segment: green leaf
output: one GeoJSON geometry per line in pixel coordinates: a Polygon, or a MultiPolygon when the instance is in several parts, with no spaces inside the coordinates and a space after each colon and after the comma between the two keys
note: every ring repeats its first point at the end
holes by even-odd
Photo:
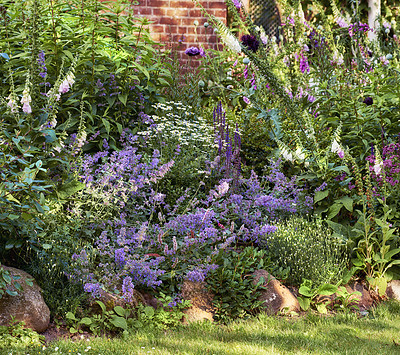
{"type": "Polygon", "coordinates": [[[298,297],[298,301],[300,306],[303,311],[307,311],[309,309],[311,301],[311,299],[307,297],[298,297]]]}
{"type": "Polygon", "coordinates": [[[127,330],[128,326],[125,318],[117,316],[113,316],[110,321],[115,327],[120,328],[126,330],[127,330]]]}
{"type": "Polygon", "coordinates": [[[51,248],[52,246],[53,245],[49,244],[46,243],[42,245],[43,249],[47,250],[51,248]]]}
{"type": "Polygon", "coordinates": [[[350,212],[353,212],[353,199],[347,196],[345,196],[337,200],[334,201],[341,202],[346,209],[350,212]]]}
{"type": "Polygon", "coordinates": [[[118,94],[118,98],[124,105],[125,106],[126,106],[127,100],[127,94],[118,94]]]}
{"type": "Polygon", "coordinates": [[[326,304],[322,303],[318,303],[320,304],[316,304],[316,308],[319,313],[323,314],[327,314],[327,311],[326,304]]]}
{"type": "Polygon", "coordinates": [[[101,118],[105,128],[107,132],[108,135],[110,133],[110,129],[111,129],[109,121],[103,118],[101,118]]]}
{"type": "Polygon", "coordinates": [[[69,182],[62,185],[60,190],[58,191],[58,195],[60,199],[66,199],[74,194],[79,191],[85,188],[86,185],[76,180],[74,180],[69,182]]]}
{"type": "Polygon", "coordinates": [[[123,307],[119,306],[115,306],[114,309],[115,313],[120,316],[122,317],[125,316],[125,309],[123,307]]]}
{"type": "Polygon", "coordinates": [[[85,317],[81,319],[79,323],[89,326],[92,324],[92,319],[88,317],[85,317]]]}
{"type": "Polygon", "coordinates": [[[147,306],[144,308],[144,312],[147,317],[152,318],[154,316],[155,312],[153,307],[147,306]]]}
{"type": "Polygon", "coordinates": [[[77,318],[76,320],[75,315],[71,312],[67,312],[66,317],[66,318],[70,320],[77,321],[77,318]]]}
{"type": "Polygon", "coordinates": [[[299,289],[299,293],[304,296],[309,297],[313,297],[314,295],[314,294],[309,287],[302,285],[299,289]]]}
{"type": "Polygon", "coordinates": [[[343,205],[340,203],[335,203],[331,206],[330,206],[327,218],[330,219],[334,218],[339,212],[341,209],[343,205]]]}
{"type": "Polygon", "coordinates": [[[389,251],[389,252],[385,254],[385,258],[389,259],[389,260],[396,254],[400,252],[400,248],[395,248],[397,249],[393,249],[389,251]]]}
{"type": "Polygon", "coordinates": [[[30,220],[34,217],[32,215],[24,212],[21,214],[21,217],[26,221],[30,220]]]}
{"type": "Polygon", "coordinates": [[[324,296],[328,296],[334,294],[337,290],[337,286],[335,285],[328,284],[324,284],[317,289],[317,293],[320,295],[324,296]]]}
{"type": "Polygon", "coordinates": [[[8,289],[6,289],[6,293],[10,295],[11,296],[16,296],[19,294],[15,291],[12,291],[8,289]]]}
{"type": "Polygon", "coordinates": [[[35,206],[37,211],[43,214],[46,212],[44,211],[42,206],[36,201],[33,201],[33,202],[35,206]]]}
{"type": "Polygon", "coordinates": [[[6,216],[8,217],[7,218],[11,220],[15,220],[19,218],[19,216],[18,215],[10,214],[6,216]]]}
{"type": "Polygon", "coordinates": [[[314,203],[316,203],[326,198],[329,194],[329,190],[325,190],[323,191],[317,191],[315,194],[314,199],[314,203]]]}
{"type": "Polygon", "coordinates": [[[3,276],[3,280],[7,283],[10,284],[12,280],[11,276],[7,273],[3,273],[2,278],[3,276]]]}
{"type": "Polygon", "coordinates": [[[106,307],[104,303],[98,300],[96,300],[96,302],[101,308],[103,312],[106,312],[106,307]]]}

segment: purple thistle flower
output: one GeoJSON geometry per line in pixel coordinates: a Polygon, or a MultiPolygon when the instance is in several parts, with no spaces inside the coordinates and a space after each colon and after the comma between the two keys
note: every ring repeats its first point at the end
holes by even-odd
{"type": "Polygon", "coordinates": [[[193,47],[195,46],[191,47],[190,47],[185,50],[185,54],[189,56],[195,56],[203,54],[204,56],[204,50],[202,51],[197,47],[193,47]]]}

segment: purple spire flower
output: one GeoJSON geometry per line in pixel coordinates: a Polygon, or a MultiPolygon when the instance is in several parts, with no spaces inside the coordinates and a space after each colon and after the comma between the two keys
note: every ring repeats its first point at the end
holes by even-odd
{"type": "Polygon", "coordinates": [[[255,36],[253,35],[243,35],[241,39],[243,45],[245,46],[250,50],[254,52],[255,52],[258,50],[259,46],[259,42],[255,36]]]}

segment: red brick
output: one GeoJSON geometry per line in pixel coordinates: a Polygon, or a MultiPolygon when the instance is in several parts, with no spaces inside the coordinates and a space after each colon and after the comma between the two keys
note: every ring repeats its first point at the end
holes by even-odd
{"type": "Polygon", "coordinates": [[[197,8],[193,8],[195,9],[190,9],[189,11],[189,15],[190,17],[194,17],[198,18],[203,17],[203,13],[201,9],[197,8]]]}
{"type": "Polygon", "coordinates": [[[171,0],[170,3],[170,8],[194,8],[195,6],[194,2],[191,0],[171,0]]]}
{"type": "Polygon", "coordinates": [[[226,9],[210,9],[209,12],[210,13],[213,15],[218,18],[222,18],[225,19],[227,15],[227,13],[226,9]]]}
{"type": "Polygon", "coordinates": [[[186,34],[188,30],[188,28],[187,27],[179,26],[170,26],[171,33],[178,34],[186,34]]]}
{"type": "Polygon", "coordinates": [[[147,6],[150,7],[158,8],[163,7],[169,7],[169,0],[147,0],[147,6]]]}
{"type": "Polygon", "coordinates": [[[143,6],[144,7],[138,7],[134,8],[134,13],[139,15],[143,15],[147,16],[148,15],[152,15],[152,8],[143,6]]]}
{"type": "Polygon", "coordinates": [[[215,1],[208,1],[207,6],[207,8],[212,9],[226,9],[226,5],[224,1],[217,1],[213,0],[215,1]]]}
{"type": "Polygon", "coordinates": [[[181,19],[177,19],[169,17],[161,17],[158,22],[161,24],[172,25],[179,25],[181,21],[181,19]]]}
{"type": "Polygon", "coordinates": [[[168,8],[166,12],[167,16],[176,17],[188,17],[189,10],[187,9],[176,9],[168,8]]]}
{"type": "Polygon", "coordinates": [[[164,33],[165,31],[165,26],[163,25],[153,24],[151,27],[151,31],[153,32],[160,33],[164,33]]]}
{"type": "Polygon", "coordinates": [[[168,14],[167,13],[168,8],[152,8],[153,15],[156,16],[160,17],[164,17],[168,14]]]}

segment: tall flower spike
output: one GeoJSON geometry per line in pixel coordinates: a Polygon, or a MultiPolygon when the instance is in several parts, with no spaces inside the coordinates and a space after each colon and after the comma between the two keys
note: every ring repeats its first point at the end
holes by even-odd
{"type": "Polygon", "coordinates": [[[28,114],[32,113],[32,110],[30,104],[31,100],[30,91],[28,85],[29,81],[28,80],[25,88],[23,92],[23,95],[21,99],[21,104],[23,104],[22,111],[28,114]]]}
{"type": "Polygon", "coordinates": [[[215,18],[213,18],[218,28],[219,33],[221,38],[224,43],[230,50],[239,54],[242,51],[240,43],[238,40],[223,23],[219,20],[215,18]]]}

